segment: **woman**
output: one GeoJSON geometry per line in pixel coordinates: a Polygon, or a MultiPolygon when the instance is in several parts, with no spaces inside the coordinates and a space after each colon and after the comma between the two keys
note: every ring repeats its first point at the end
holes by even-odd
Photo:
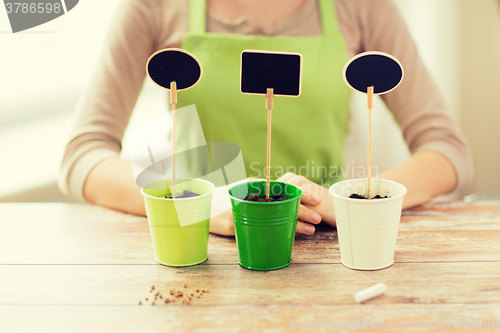
{"type": "MultiPolygon", "coordinates": [[[[273,168],[294,166],[296,170],[313,162],[317,166],[341,166],[344,140],[347,131],[349,91],[342,79],[342,68],[349,58],[358,53],[370,50],[386,52],[398,58],[405,69],[405,79],[397,89],[382,97],[401,127],[412,156],[410,160],[378,176],[403,183],[408,189],[403,208],[421,204],[438,195],[466,186],[471,180],[472,170],[470,153],[464,138],[452,121],[441,97],[418,55],[417,49],[397,9],[390,0],[126,0],[114,24],[97,73],[78,110],[78,116],[63,161],[60,182],[60,189],[70,196],[122,211],[144,215],[144,206],[139,187],[135,185],[129,163],[118,158],[123,135],[145,77],[145,65],[149,56],[157,50],[169,47],[181,47],[196,55],[204,66],[204,76],[197,86],[182,93],[182,105],[196,104],[207,142],[220,141],[234,142],[240,146],[244,157],[248,176],[252,165],[264,166],[265,127],[254,112],[263,108],[263,99],[239,93],[239,64],[241,51],[245,49],[298,52],[304,55],[302,93],[299,98],[282,98],[276,102],[273,114],[273,168]]],[[[293,183],[306,190],[299,213],[297,233],[312,234],[320,221],[334,225],[333,202],[324,186],[339,180],[336,176],[325,173],[308,179],[294,174],[275,175],[279,180],[293,183]]],[[[234,234],[231,213],[227,212],[211,220],[211,231],[227,235],[234,234]]],[[[221,202],[214,197],[214,204],[221,202]]]]}

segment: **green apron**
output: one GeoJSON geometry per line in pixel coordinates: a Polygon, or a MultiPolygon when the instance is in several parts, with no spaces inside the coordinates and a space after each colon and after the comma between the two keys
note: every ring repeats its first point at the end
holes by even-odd
{"type": "Polygon", "coordinates": [[[190,0],[189,31],[185,36],[181,47],[195,55],[203,64],[203,76],[198,85],[180,93],[178,107],[195,104],[198,112],[204,133],[207,142],[231,142],[240,146],[248,177],[265,178],[267,125],[266,97],[259,95],[247,95],[240,92],[240,62],[241,52],[246,49],[292,52],[297,52],[303,55],[302,91],[299,97],[275,96],[272,123],[271,175],[273,180],[288,172],[299,174],[323,186],[331,185],[340,179],[345,136],[347,132],[349,112],[348,107],[350,91],[343,81],[342,71],[348,57],[344,39],[338,28],[333,0],[318,0],[323,34],[309,37],[278,37],[212,33],[206,32],[206,0],[190,0]]]}

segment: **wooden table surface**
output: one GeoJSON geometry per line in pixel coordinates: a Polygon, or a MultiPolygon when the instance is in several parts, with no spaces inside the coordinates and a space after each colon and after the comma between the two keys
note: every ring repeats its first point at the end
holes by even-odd
{"type": "Polygon", "coordinates": [[[422,332],[428,330],[430,322],[441,331],[474,331],[460,321],[454,330],[454,319],[464,319],[471,328],[489,320],[490,328],[477,330],[483,332],[500,331],[500,201],[486,201],[467,204],[461,202],[430,204],[403,213],[398,236],[394,266],[378,271],[355,271],[341,266],[337,234],[334,228],[323,228],[312,236],[297,236],[293,252],[293,263],[285,269],[265,272],[251,271],[237,265],[237,252],[234,237],[209,236],[209,260],[200,265],[183,268],[164,267],[155,263],[146,219],[89,205],[50,203],[0,204],[0,332],[271,332],[304,331],[308,324],[334,331],[388,331],[389,322],[394,330],[400,322],[401,332],[422,332]],[[150,289],[152,285],[165,296],[172,289],[194,292],[196,288],[210,291],[188,304],[158,302],[152,306],[150,289]],[[357,305],[352,296],[355,292],[380,282],[386,283],[388,290],[385,295],[357,305]]]}

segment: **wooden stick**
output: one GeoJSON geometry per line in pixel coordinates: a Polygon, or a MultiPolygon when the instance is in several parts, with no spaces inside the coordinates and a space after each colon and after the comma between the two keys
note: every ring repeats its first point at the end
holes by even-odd
{"type": "Polygon", "coordinates": [[[373,98],[374,88],[375,87],[371,86],[367,88],[367,97],[368,119],[368,191],[367,195],[368,199],[371,199],[370,193],[371,179],[371,113],[373,106],[373,98]]]}
{"type": "Polygon", "coordinates": [[[273,103],[274,96],[273,95],[273,88],[268,88],[266,96],[266,107],[268,111],[268,117],[267,140],[267,162],[266,182],[267,180],[266,187],[266,199],[270,199],[270,170],[271,148],[271,126],[273,103]]]}
{"type": "Polygon", "coordinates": [[[173,81],[170,84],[170,102],[172,105],[172,198],[175,199],[176,192],[175,191],[175,155],[176,127],[176,119],[175,114],[177,99],[177,88],[176,83],[177,82],[173,81]]]}

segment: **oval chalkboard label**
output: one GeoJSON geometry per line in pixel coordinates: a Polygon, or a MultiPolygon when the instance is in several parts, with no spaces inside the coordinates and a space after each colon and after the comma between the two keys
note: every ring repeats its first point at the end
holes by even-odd
{"type": "Polygon", "coordinates": [[[378,95],[386,93],[396,88],[401,82],[404,75],[403,68],[399,61],[394,57],[386,53],[374,51],[369,51],[357,55],[350,59],[345,66],[343,74],[345,82],[352,88],[363,93],[367,93],[367,87],[374,86],[374,95],[378,95]]]}
{"type": "Polygon", "coordinates": [[[170,89],[170,83],[175,81],[177,86],[178,91],[187,89],[198,83],[201,78],[203,72],[201,63],[194,55],[185,50],[174,48],[169,48],[167,49],[159,50],[149,58],[146,66],[146,70],[152,81],[163,88],[170,89]]]}

